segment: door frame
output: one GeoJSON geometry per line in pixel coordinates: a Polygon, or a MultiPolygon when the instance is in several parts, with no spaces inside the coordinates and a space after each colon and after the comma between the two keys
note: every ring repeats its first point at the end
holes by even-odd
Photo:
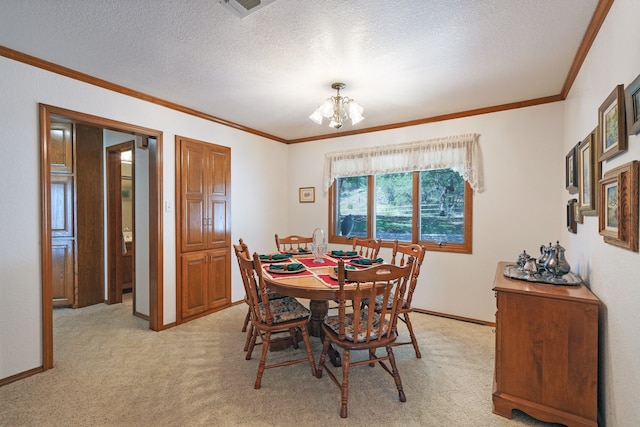
{"type": "Polygon", "coordinates": [[[160,131],[40,103],[39,108],[40,142],[41,231],[42,316],[42,332],[43,370],[53,369],[53,320],[52,275],[51,224],[50,218],[51,212],[51,180],[49,154],[50,144],[50,130],[51,116],[62,117],[71,121],[131,134],[149,137],[149,270],[149,328],[155,331],[159,331],[165,328],[163,322],[163,245],[162,176],[163,178],[162,157],[163,135],[160,131]]]}

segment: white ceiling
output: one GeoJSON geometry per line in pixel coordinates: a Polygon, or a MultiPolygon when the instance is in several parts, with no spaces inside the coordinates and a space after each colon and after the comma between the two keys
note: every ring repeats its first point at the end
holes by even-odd
{"type": "MultiPolygon", "coordinates": [[[[355,129],[369,128],[559,94],[596,6],[598,0],[275,0],[242,19],[214,0],[0,0],[0,45],[177,104],[287,140],[339,133],[327,126],[314,124],[307,116],[328,97],[336,93],[329,86],[338,80],[347,84],[341,94],[353,98],[364,107],[365,119],[355,129]]],[[[349,122],[341,131],[353,130],[349,122]]]]}

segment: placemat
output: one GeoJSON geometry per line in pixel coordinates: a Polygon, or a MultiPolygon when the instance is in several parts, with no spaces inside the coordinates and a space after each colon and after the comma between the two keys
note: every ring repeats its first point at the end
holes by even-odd
{"type": "Polygon", "coordinates": [[[313,257],[309,258],[297,258],[296,261],[301,263],[310,268],[314,268],[332,266],[337,266],[337,262],[327,257],[324,257],[324,263],[315,263],[313,257]]]}
{"type": "Polygon", "coordinates": [[[313,275],[313,273],[306,269],[299,271],[301,272],[291,273],[283,273],[281,274],[270,271],[265,267],[263,267],[263,269],[266,274],[272,278],[279,278],[298,277],[302,276],[313,275]]]}

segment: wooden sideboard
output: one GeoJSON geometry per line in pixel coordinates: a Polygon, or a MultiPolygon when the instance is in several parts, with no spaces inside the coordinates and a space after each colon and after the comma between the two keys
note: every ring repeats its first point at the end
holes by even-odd
{"type": "Polygon", "coordinates": [[[495,371],[493,389],[493,412],[511,419],[513,409],[518,409],[542,421],[560,423],[569,426],[597,426],[598,327],[598,313],[600,301],[586,286],[567,286],[542,284],[507,278],[502,273],[507,262],[499,262],[493,284],[497,300],[495,371]]]}

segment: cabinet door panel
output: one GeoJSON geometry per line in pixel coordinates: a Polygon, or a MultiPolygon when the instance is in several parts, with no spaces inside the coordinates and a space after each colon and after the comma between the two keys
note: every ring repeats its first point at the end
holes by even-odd
{"type": "Polygon", "coordinates": [[[202,200],[185,200],[184,203],[185,220],[183,224],[183,228],[182,251],[193,251],[206,249],[206,245],[205,206],[202,200]]]}
{"type": "Polygon", "coordinates": [[[71,306],[75,303],[74,288],[74,257],[75,255],[73,239],[68,239],[54,238],[52,242],[52,293],[54,306],[71,306]]]}
{"type": "Polygon", "coordinates": [[[63,175],[51,174],[51,223],[52,237],[74,237],[74,213],[73,204],[74,190],[73,186],[74,178],[72,175],[63,175]]]}
{"type": "Polygon", "coordinates": [[[220,201],[216,202],[213,202],[211,206],[212,218],[209,246],[212,247],[229,246],[227,228],[227,205],[226,201],[220,201]]]}
{"type": "Polygon", "coordinates": [[[181,252],[205,250],[207,244],[206,225],[207,219],[206,186],[205,179],[206,159],[203,145],[182,141],[181,148],[181,186],[180,191],[182,215],[181,234],[181,252]]]}
{"type": "Polygon", "coordinates": [[[52,173],[73,173],[73,143],[72,123],[58,123],[52,122],[50,125],[50,137],[49,154],[51,170],[52,173]]]}
{"type": "Polygon", "coordinates": [[[182,317],[189,317],[201,313],[207,309],[207,288],[208,274],[207,253],[195,253],[182,256],[181,270],[182,312],[182,317]]]}
{"type": "Polygon", "coordinates": [[[230,247],[231,243],[229,222],[230,208],[229,182],[230,176],[229,163],[230,165],[230,158],[229,149],[225,147],[213,146],[210,150],[209,159],[210,171],[209,204],[210,208],[209,217],[211,218],[209,232],[209,248],[213,248],[230,247]]]}
{"type": "Polygon", "coordinates": [[[229,272],[229,253],[227,249],[218,250],[210,252],[208,292],[208,307],[209,309],[223,306],[230,301],[230,297],[228,293],[229,272]]]}
{"type": "Polygon", "coordinates": [[[227,194],[228,176],[229,176],[227,167],[228,165],[228,156],[227,152],[215,151],[210,154],[209,160],[211,167],[210,174],[211,172],[211,195],[216,196],[224,196],[227,194]]]}

